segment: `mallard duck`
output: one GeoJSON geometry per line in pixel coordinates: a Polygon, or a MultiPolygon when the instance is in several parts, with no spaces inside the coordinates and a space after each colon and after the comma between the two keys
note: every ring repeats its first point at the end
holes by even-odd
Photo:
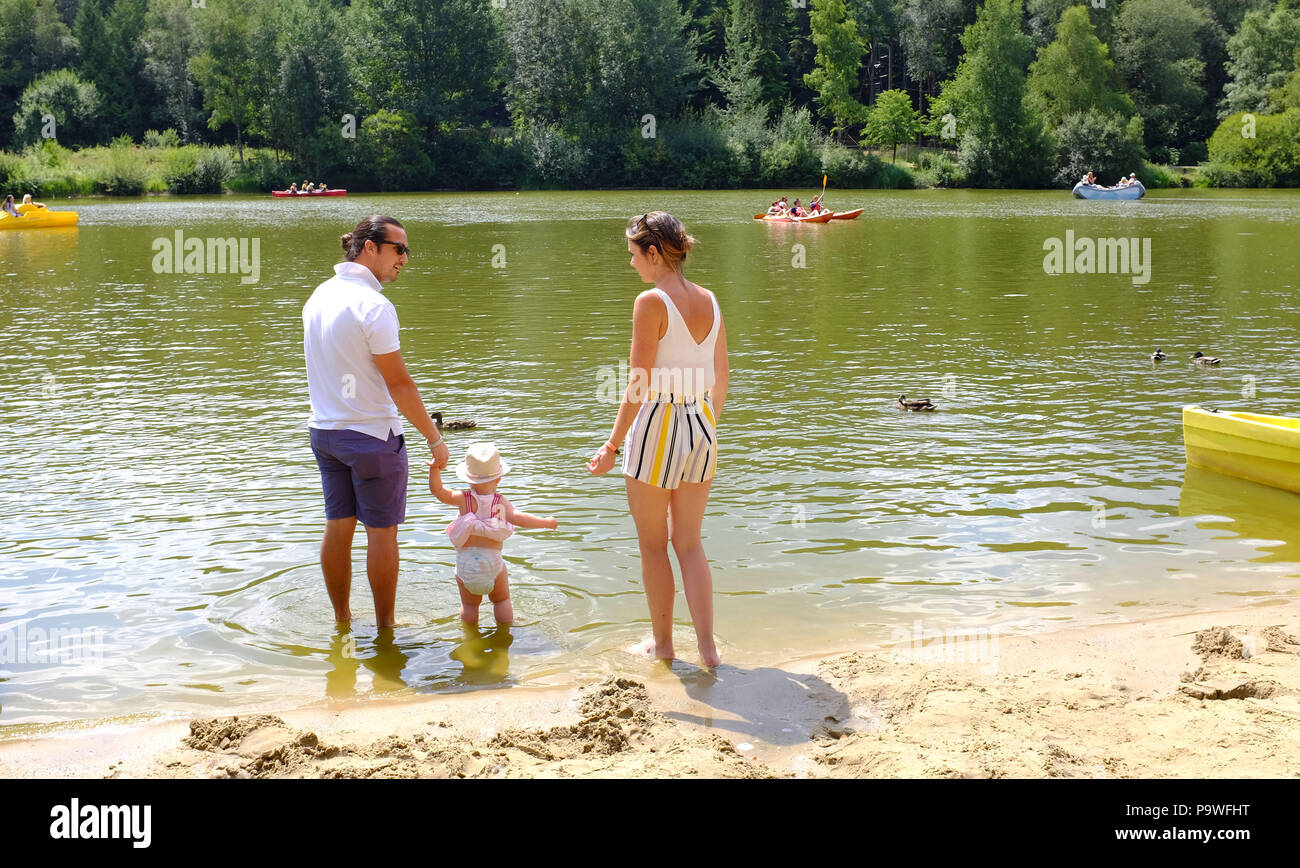
{"type": "Polygon", "coordinates": [[[466,419],[450,420],[444,421],[442,412],[435,412],[430,414],[440,431],[445,430],[455,431],[475,429],[477,425],[476,421],[466,419]]]}
{"type": "Polygon", "coordinates": [[[1165,360],[1167,356],[1163,352],[1161,348],[1157,348],[1157,350],[1151,354],[1151,359],[1153,362],[1157,362],[1165,360]]]}
{"type": "Polygon", "coordinates": [[[935,406],[930,399],[920,399],[908,400],[905,394],[901,394],[898,399],[898,403],[901,409],[909,411],[925,411],[934,410],[935,406]]]}
{"type": "Polygon", "coordinates": [[[1201,351],[1197,351],[1192,357],[1193,363],[1205,366],[1218,366],[1221,362],[1220,358],[1205,356],[1201,351]]]}

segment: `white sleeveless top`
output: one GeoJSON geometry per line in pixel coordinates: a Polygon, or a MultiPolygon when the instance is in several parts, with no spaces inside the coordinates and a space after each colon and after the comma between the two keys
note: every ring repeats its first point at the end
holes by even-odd
{"type": "Polygon", "coordinates": [[[716,297],[711,291],[704,290],[710,297],[714,313],[713,326],[703,342],[697,344],[681,314],[670,296],[664,291],[656,287],[653,291],[663,300],[667,309],[668,323],[666,332],[659,341],[654,365],[650,374],[650,389],[659,396],[695,398],[703,396],[715,383],[714,351],[721,322],[721,316],[716,297]]]}

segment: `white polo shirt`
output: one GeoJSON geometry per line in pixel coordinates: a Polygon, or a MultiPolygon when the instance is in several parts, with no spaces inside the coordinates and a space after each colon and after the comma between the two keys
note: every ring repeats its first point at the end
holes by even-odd
{"type": "Polygon", "coordinates": [[[303,308],[304,346],[312,415],[308,427],[331,430],[351,429],[385,441],[391,433],[402,434],[401,418],[372,356],[399,351],[399,321],[393,304],[383,296],[381,285],[369,269],[352,261],[335,264],[335,276],[318,286],[303,308]]]}

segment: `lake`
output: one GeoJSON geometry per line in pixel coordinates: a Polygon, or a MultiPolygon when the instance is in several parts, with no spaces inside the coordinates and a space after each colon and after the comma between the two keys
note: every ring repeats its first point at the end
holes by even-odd
{"type": "MultiPolygon", "coordinates": [[[[629,264],[622,232],[627,218],[660,207],[679,215],[697,240],[685,274],[717,293],[726,320],[733,372],[704,543],[714,566],[716,625],[724,661],[755,667],[925,632],[1023,632],[1293,597],[1300,591],[1300,497],[1184,468],[1180,409],[1185,403],[1297,415],[1300,191],[1153,191],[1141,202],[1073,201],[1066,191],[830,191],[831,206],[866,208],[861,219],[821,225],[759,224],[750,219],[783,191],[372,195],[310,201],[215,197],[49,204],[81,212],[79,229],[0,233],[3,310],[0,511],[0,731],[14,734],[90,718],[126,719],[288,706],[328,698],[576,682],[645,667],[619,649],[649,633],[634,530],[618,474],[592,479],[582,466],[607,436],[617,409],[609,385],[629,350],[632,299],[644,288],[629,264]],[[406,223],[414,258],[387,292],[400,313],[404,356],[431,409],[478,421],[478,430],[448,434],[454,463],[474,439],[494,440],[513,469],[500,488],[523,510],[560,518],[559,531],[520,531],[505,546],[518,622],[508,631],[462,629],[446,525],[455,514],[428,494],[422,452],[412,448],[412,496],[403,530],[396,631],[376,633],[359,534],[350,632],[337,632],[316,560],[324,512],[310,447],[300,308],[341,257],[338,237],[369,213],[390,213],[406,223]],[[158,254],[183,239],[236,238],[259,257],[255,273],[159,273],[158,254]],[[1067,243],[1098,251],[1055,268],[1047,259],[1067,243]],[[934,399],[934,413],[905,413],[896,405],[899,394],[934,399]],[[1191,365],[1194,350],[1223,358],[1218,369],[1191,365]]],[[[678,592],[679,649],[693,662],[694,644],[678,592]]]]}

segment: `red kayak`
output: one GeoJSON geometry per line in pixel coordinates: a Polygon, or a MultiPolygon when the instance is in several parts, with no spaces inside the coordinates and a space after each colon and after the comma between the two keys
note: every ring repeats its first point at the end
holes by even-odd
{"type": "Polygon", "coordinates": [[[863,213],[863,208],[853,210],[844,212],[835,212],[832,217],[832,219],[839,220],[850,220],[855,219],[863,213]]]}
{"type": "Polygon", "coordinates": [[[322,191],[314,191],[309,193],[297,192],[291,192],[288,190],[272,190],[271,195],[276,198],[319,197],[319,196],[330,197],[335,197],[344,196],[348,193],[346,189],[329,189],[322,191]]]}
{"type": "Polygon", "coordinates": [[[833,219],[833,213],[828,211],[814,216],[804,217],[786,217],[763,215],[755,215],[755,220],[771,222],[808,223],[826,223],[833,219]]]}

